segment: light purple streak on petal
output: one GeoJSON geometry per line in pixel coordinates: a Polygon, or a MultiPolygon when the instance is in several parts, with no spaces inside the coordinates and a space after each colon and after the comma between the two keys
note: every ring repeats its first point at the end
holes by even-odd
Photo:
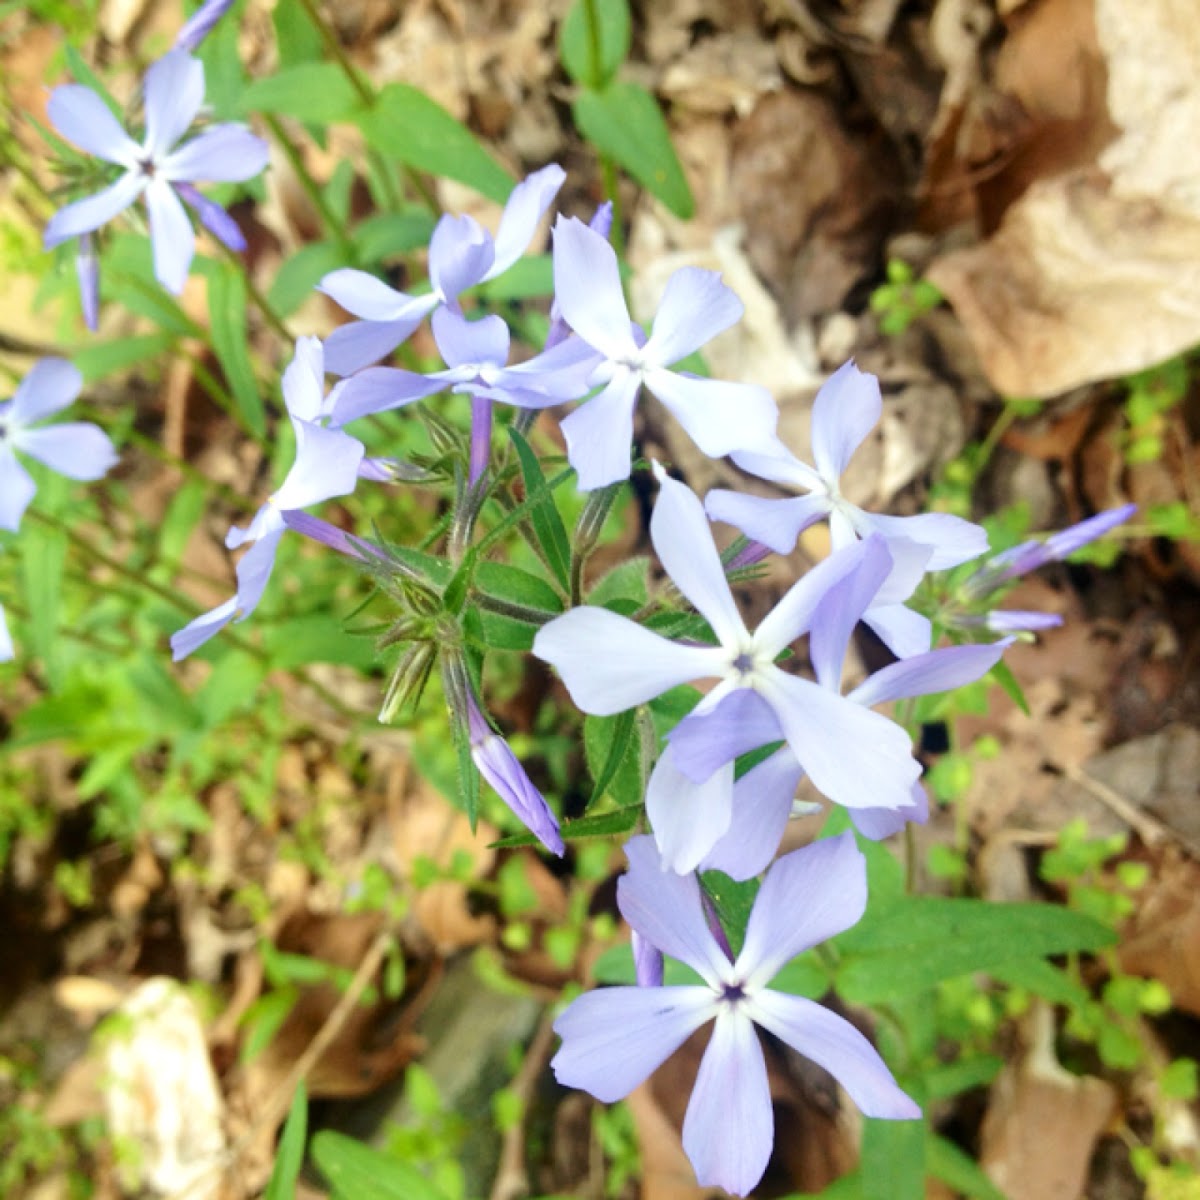
{"type": "Polygon", "coordinates": [[[86,327],[94,333],[98,328],[100,290],[99,261],[91,232],[80,235],[76,259],[76,270],[80,293],[81,308],[86,327]]]}
{"type": "Polygon", "coordinates": [[[203,64],[183,50],[172,50],[147,70],[144,82],[146,124],[145,147],[156,160],[162,161],[191,125],[204,99],[205,82],[203,64]]]}
{"type": "Polygon", "coordinates": [[[771,499],[720,489],[706,493],[705,509],[711,519],[731,524],[748,537],[758,541],[777,553],[788,554],[794,549],[801,532],[819,520],[829,511],[830,503],[827,496],[819,494],[783,499],[771,499]]]}
{"type": "Polygon", "coordinates": [[[521,822],[541,843],[547,850],[560,857],[565,853],[557,819],[504,739],[489,729],[479,740],[472,739],[471,750],[472,759],[483,777],[521,822]]]}
{"type": "Polygon", "coordinates": [[[1045,547],[1052,560],[1061,560],[1128,520],[1137,512],[1137,505],[1132,503],[1105,511],[1054,534],[1046,541],[1045,547]]]}
{"type": "Polygon", "coordinates": [[[645,350],[648,361],[665,368],[686,357],[741,319],[745,308],[734,292],[724,284],[718,272],[692,267],[684,267],[674,272],[668,281],[659,305],[645,350]]]}
{"type": "Polygon", "coordinates": [[[430,279],[434,292],[448,303],[455,304],[460,293],[483,280],[493,264],[495,249],[491,236],[473,218],[464,215],[454,216],[447,214],[438,221],[431,238],[428,263],[430,279]]]}
{"type": "Polygon", "coordinates": [[[920,1107],[901,1091],[882,1059],[863,1035],[848,1022],[810,1000],[773,991],[763,991],[747,1002],[747,1009],[755,1022],[832,1074],[866,1116],[887,1119],[918,1119],[921,1115],[920,1107]]]}
{"type": "Polygon", "coordinates": [[[315,423],[322,415],[325,404],[324,387],[324,361],[323,348],[319,339],[314,336],[302,336],[296,340],[293,357],[283,374],[281,390],[288,413],[293,419],[315,423]]]}
{"type": "Polygon", "coordinates": [[[909,735],[898,725],[879,714],[829,692],[815,684],[770,667],[756,685],[774,709],[791,748],[816,787],[831,800],[846,807],[872,807],[899,808],[908,803],[912,785],[921,773],[919,765],[912,756],[909,735]]]}
{"type": "Polygon", "coordinates": [[[674,763],[672,750],[669,745],[660,756],[648,780],[645,798],[646,809],[664,865],[670,870],[683,874],[693,872],[729,827],[733,794],[733,764],[729,763],[715,771],[704,782],[694,782],[681,772],[674,763]]]}
{"type": "MultiPolygon", "coordinates": [[[[395,368],[373,367],[360,371],[347,380],[338,397],[331,419],[335,426],[341,426],[361,417],[403,406],[446,389],[450,381],[441,374],[426,376],[395,368]]],[[[329,366],[331,344],[326,342],[326,365],[329,366]]]]}
{"type": "Polygon", "coordinates": [[[578,491],[590,491],[627,478],[630,472],[634,406],[641,386],[637,374],[621,369],[602,391],[587,401],[561,422],[561,429],[568,445],[568,459],[578,476],[578,491]]]}
{"type": "Polygon", "coordinates": [[[805,573],[789,590],[761,623],[754,634],[755,645],[761,654],[771,659],[808,630],[823,597],[846,575],[857,569],[865,554],[864,543],[857,542],[832,554],[805,573]]]}
{"type": "Polygon", "coordinates": [[[850,818],[859,833],[873,841],[883,840],[901,831],[907,823],[925,824],[928,819],[928,797],[922,785],[918,783],[913,786],[913,800],[910,806],[895,810],[873,809],[860,809],[848,810],[850,818]]]}
{"type": "Polygon", "coordinates": [[[907,608],[903,604],[874,605],[863,616],[864,623],[868,625],[893,654],[900,658],[907,658],[929,651],[932,639],[932,625],[928,618],[907,608]]]}
{"type": "Polygon", "coordinates": [[[997,610],[987,614],[983,625],[992,632],[1001,633],[1036,632],[1059,627],[1063,624],[1063,616],[1056,614],[1032,611],[1010,610],[997,610]]]}
{"type": "Polygon", "coordinates": [[[657,949],[691,966],[712,988],[719,988],[731,969],[731,962],[716,941],[706,919],[699,883],[693,874],[674,874],[661,860],[654,839],[645,835],[631,838],[625,849],[630,864],[628,872],[619,879],[617,890],[618,906],[626,921],[657,949]]]}
{"type": "Polygon", "coordinates": [[[326,428],[307,422],[294,422],[296,437],[296,460],[281,486],[271,499],[280,510],[303,508],[334,497],[347,495],[353,492],[357,483],[359,466],[366,452],[361,442],[340,430],[326,428]]]}
{"type": "Polygon", "coordinates": [[[140,152],[138,145],[129,136],[100,96],[90,88],[80,84],[67,84],[55,88],[47,102],[47,116],[58,133],[88,153],[104,160],[129,168],[136,165],[140,152]]]}
{"type": "Polygon", "coordinates": [[[550,1064],[560,1085],[584,1090],[608,1104],[624,1097],[653,1073],[694,1031],[715,1015],[718,1001],[709,989],[695,986],[654,988],[622,987],[600,989],[577,997],[553,1024],[563,1043],[550,1064]]]}
{"type": "Polygon", "coordinates": [[[744,754],[784,737],[773,709],[758,693],[748,688],[738,688],[729,693],[713,708],[686,716],[666,737],[674,753],[674,761],[683,774],[694,782],[702,782],[721,766],[744,754]]]}
{"type": "Polygon", "coordinates": [[[227,123],[211,127],[170,154],[161,165],[161,172],[171,182],[240,182],[258,175],[267,165],[269,158],[269,145],[241,123],[227,123]]]}
{"type": "Polygon", "coordinates": [[[749,641],[749,635],[734,600],[701,502],[687,485],[670,478],[656,461],[652,466],[660,487],[650,523],[650,535],[662,566],[680,591],[709,623],[721,644],[729,649],[742,650],[749,641]]]}
{"type": "Polygon", "coordinates": [[[12,397],[11,407],[4,418],[15,426],[25,426],[49,416],[69,406],[77,397],[83,386],[83,376],[72,363],[60,358],[48,357],[37,361],[18,386],[12,397]]]}
{"type": "Polygon", "coordinates": [[[880,419],[882,408],[881,396],[877,376],[863,372],[850,360],[831,376],[819,390],[814,402],[812,416],[812,445],[815,464],[822,477],[830,483],[836,482],[844,472],[855,451],[880,419]]]}
{"type": "Polygon", "coordinates": [[[738,450],[751,449],[774,436],[778,413],[775,401],[767,390],[756,385],[727,382],[684,375],[661,369],[646,372],[645,384],[672,414],[700,449],[709,457],[718,458],[738,450]]]}
{"type": "Polygon", "coordinates": [[[483,279],[493,279],[510,268],[529,246],[539,223],[566,178],[566,172],[557,164],[549,164],[530,175],[513,189],[505,206],[494,241],[495,260],[483,279]]]}
{"type": "Polygon", "coordinates": [[[24,452],[58,473],[76,480],[90,481],[100,478],[119,460],[110,438],[94,424],[82,422],[69,422],[45,428],[20,430],[14,438],[14,444],[24,452]]]}
{"type": "Polygon", "coordinates": [[[591,230],[576,218],[567,219],[560,216],[553,229],[553,264],[555,295],[567,324],[586,342],[611,360],[625,360],[636,356],[637,348],[631,329],[631,318],[624,298],[616,255],[604,237],[591,230]]]}
{"type": "Polygon", "coordinates": [[[195,236],[184,207],[170,185],[163,180],[154,180],[144,191],[149,214],[155,273],[159,283],[169,291],[177,295],[181,293],[186,282],[195,248],[195,236]]]}
{"type": "Polygon", "coordinates": [[[847,832],[835,837],[822,840],[783,856],[772,865],[758,893],[747,924],[744,945],[733,970],[748,992],[765,987],[786,963],[804,951],[848,929],[862,917],[867,901],[866,861],[855,842],[853,834],[847,832]]]}
{"type": "Polygon", "coordinates": [[[173,48],[191,53],[195,51],[211,31],[217,22],[232,6],[235,0],[207,0],[177,33],[173,48]]]}
{"type": "Polygon", "coordinates": [[[511,338],[507,324],[500,316],[492,315],[470,321],[460,314],[444,306],[433,313],[432,331],[439,350],[447,366],[453,368],[468,365],[487,364],[502,368],[508,360],[511,338]]]}
{"type": "Polygon", "coordinates": [[[374,557],[366,552],[362,547],[369,545],[356,537],[321,519],[299,510],[290,510],[281,513],[283,520],[287,527],[311,539],[336,550],[346,556],[364,562],[373,561],[374,557]]]}
{"type": "Polygon", "coordinates": [[[884,581],[892,570],[892,559],[883,538],[876,536],[863,542],[863,555],[859,565],[830,589],[818,605],[813,618],[809,647],[809,656],[818,682],[830,691],[840,694],[843,669],[853,630],[869,607],[884,581]]]}
{"type": "Polygon", "coordinates": [[[44,231],[43,244],[47,250],[68,239],[94,231],[130,206],[145,189],[147,181],[141,174],[127,173],[100,192],[67,205],[52,216],[44,231]]]}
{"type": "Polygon", "coordinates": [[[614,212],[613,201],[607,200],[598,205],[588,224],[589,229],[608,240],[610,236],[614,212]]]}
{"type": "Polygon", "coordinates": [[[664,960],[662,952],[652,945],[635,930],[631,930],[631,950],[634,963],[637,983],[639,987],[662,987],[664,972],[664,960]]]}
{"type": "Polygon", "coordinates": [[[14,533],[18,531],[21,518],[36,492],[36,484],[30,475],[17,459],[10,447],[0,441],[0,528],[14,533]]]}
{"type": "Polygon", "coordinates": [[[930,513],[901,517],[861,512],[855,527],[863,537],[871,531],[879,532],[889,540],[902,538],[931,547],[933,551],[926,569],[932,571],[944,570],[969,561],[987,552],[988,544],[986,531],[982,527],[950,514],[930,513]]]}
{"type": "Polygon", "coordinates": [[[729,828],[701,865],[703,870],[719,870],[739,882],[758,875],[768,867],[777,853],[791,814],[793,800],[803,772],[790,748],[785,746],[752,769],[734,784],[733,812],[729,828]]]}
{"type": "Polygon", "coordinates": [[[373,322],[390,322],[415,315],[418,322],[427,310],[436,307],[441,301],[435,296],[414,297],[394,289],[368,273],[350,268],[340,268],[323,276],[316,289],[333,298],[340,306],[357,317],[373,322]],[[414,306],[420,303],[428,304],[417,314],[413,313],[414,306]]]}
{"type": "Polygon", "coordinates": [[[981,678],[999,661],[1010,640],[1006,640],[989,645],[969,645],[941,648],[890,664],[870,676],[846,697],[865,706],[949,691],[981,678]]]}
{"type": "Polygon", "coordinates": [[[757,565],[762,562],[773,553],[771,547],[753,539],[747,539],[745,544],[727,564],[726,569],[730,573],[757,565]]]}
{"type": "Polygon", "coordinates": [[[15,648],[9,632],[2,604],[0,607],[0,662],[11,661],[15,656],[15,648]]]}
{"type": "Polygon", "coordinates": [[[219,606],[199,616],[171,636],[170,641],[173,661],[179,662],[214,636],[234,618],[238,608],[238,599],[236,595],[219,606]]]}
{"type": "Polygon", "coordinates": [[[490,458],[494,401],[486,396],[474,395],[472,399],[468,483],[473,486],[485,473],[490,458]]]}
{"type": "Polygon", "coordinates": [[[683,1125],[683,1146],[701,1187],[719,1187],[738,1196],[747,1196],[759,1182],[769,1162],[774,1139],[774,1120],[764,1057],[753,1024],[742,1007],[721,1006],[711,1039],[703,1057],[683,1125]]]}
{"type": "Polygon", "coordinates": [[[251,615],[259,603],[272,573],[279,542],[286,528],[281,519],[247,550],[237,564],[236,573],[238,585],[236,598],[239,612],[234,619],[238,622],[244,621],[251,615]]]}
{"type": "Polygon", "coordinates": [[[411,335],[423,318],[424,312],[395,321],[355,321],[336,328],[325,341],[326,370],[333,374],[348,376],[384,359],[411,335]]]}
{"type": "Polygon", "coordinates": [[[533,642],[533,653],[558,671],[575,704],[585,712],[597,715],[613,715],[653,698],[682,683],[721,674],[725,657],[719,648],[685,646],[670,641],[611,611],[584,605],[559,616],[539,630],[533,642]]]}

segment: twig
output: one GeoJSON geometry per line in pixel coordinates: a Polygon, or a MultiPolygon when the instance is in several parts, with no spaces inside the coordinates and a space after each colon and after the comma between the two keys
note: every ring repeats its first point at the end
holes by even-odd
{"type": "Polygon", "coordinates": [[[1173,840],[1180,842],[1194,855],[1200,856],[1200,847],[1178,834],[1162,821],[1140,810],[1112,788],[1091,776],[1074,764],[1068,764],[1061,768],[1066,777],[1083,788],[1108,808],[1134,831],[1144,844],[1151,847],[1173,840]]]}

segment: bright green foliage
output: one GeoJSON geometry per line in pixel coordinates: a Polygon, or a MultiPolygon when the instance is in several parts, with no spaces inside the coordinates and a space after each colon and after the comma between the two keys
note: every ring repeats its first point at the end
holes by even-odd
{"type": "Polygon", "coordinates": [[[887,282],[878,286],[872,293],[869,301],[871,310],[879,315],[879,328],[884,334],[895,336],[904,332],[916,319],[939,306],[945,300],[939,289],[931,281],[916,278],[910,265],[901,260],[893,259],[887,263],[887,282]]]}

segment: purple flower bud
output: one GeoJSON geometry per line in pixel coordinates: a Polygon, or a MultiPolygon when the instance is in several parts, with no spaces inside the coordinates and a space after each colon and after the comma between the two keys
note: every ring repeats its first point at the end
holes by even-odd
{"type": "Polygon", "coordinates": [[[239,226],[222,206],[205,196],[189,183],[179,182],[175,186],[179,195],[196,213],[204,227],[229,249],[240,253],[246,250],[247,244],[239,226]]]}
{"type": "Polygon", "coordinates": [[[490,455],[493,418],[493,402],[490,397],[474,394],[472,398],[470,444],[469,485],[473,485],[479,480],[486,470],[490,455]]]}
{"type": "Polygon", "coordinates": [[[997,610],[987,614],[983,622],[984,626],[992,632],[1001,633],[1034,632],[1057,628],[1064,623],[1061,615],[1035,611],[997,610]]]}
{"type": "Polygon", "coordinates": [[[726,567],[728,573],[736,570],[753,566],[763,561],[774,551],[768,546],[751,538],[747,543],[729,562],[726,567]]]}
{"type": "Polygon", "coordinates": [[[197,12],[186,22],[177,35],[173,48],[193,53],[212,30],[219,19],[232,7],[234,0],[207,0],[197,12]]]}
{"type": "Polygon", "coordinates": [[[90,232],[79,236],[76,266],[83,315],[87,328],[94,333],[98,328],[99,294],[99,260],[95,250],[94,239],[90,232]]]}

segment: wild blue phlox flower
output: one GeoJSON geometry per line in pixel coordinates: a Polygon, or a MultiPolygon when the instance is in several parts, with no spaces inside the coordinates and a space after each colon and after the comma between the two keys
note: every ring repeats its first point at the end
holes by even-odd
{"type": "Polygon", "coordinates": [[[234,0],[206,0],[182,27],[177,34],[172,48],[190,53],[194,53],[218,22],[233,5],[234,0]]]}
{"type": "Polygon", "coordinates": [[[627,922],[646,943],[692,967],[704,982],[696,986],[601,988],[578,997],[554,1023],[563,1044],[551,1063],[560,1084],[585,1090],[607,1103],[627,1096],[701,1026],[715,1021],[688,1106],[683,1128],[683,1145],[701,1186],[718,1186],[740,1196],[750,1193],[766,1169],[774,1142],[774,1124],[764,1056],[753,1026],[758,1025],[832,1074],[866,1116],[888,1119],[917,1119],[921,1110],[899,1087],[870,1042],[853,1025],[810,1000],[769,989],[770,980],[796,955],[857,923],[865,908],[867,893],[865,861],[848,833],[780,857],[767,874],[751,910],[742,951],[732,962],[707,923],[697,878],[662,870],[652,838],[636,837],[626,847],[631,869],[618,883],[618,905],[627,922]]]}

